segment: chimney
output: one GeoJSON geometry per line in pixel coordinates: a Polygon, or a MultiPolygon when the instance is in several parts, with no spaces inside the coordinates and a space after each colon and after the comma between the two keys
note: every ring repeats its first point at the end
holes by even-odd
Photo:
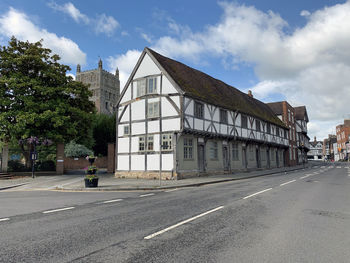
{"type": "Polygon", "coordinates": [[[81,68],[80,64],[77,64],[77,67],[76,72],[79,73],[81,72],[81,68]]]}
{"type": "Polygon", "coordinates": [[[251,90],[248,90],[248,96],[252,98],[253,98],[253,95],[251,90]]]}
{"type": "Polygon", "coordinates": [[[317,142],[316,137],[315,135],[314,137],[314,142],[316,143],[317,142]]]}

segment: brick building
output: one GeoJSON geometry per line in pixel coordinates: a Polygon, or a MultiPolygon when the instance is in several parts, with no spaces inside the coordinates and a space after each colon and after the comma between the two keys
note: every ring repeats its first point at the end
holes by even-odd
{"type": "Polygon", "coordinates": [[[297,164],[297,136],[296,132],[295,109],[286,101],[283,101],[279,102],[267,103],[267,104],[277,116],[289,129],[288,136],[289,146],[289,150],[285,152],[286,156],[285,155],[286,165],[288,166],[292,166],[297,164]]]}
{"type": "Polygon", "coordinates": [[[295,111],[296,133],[297,131],[297,144],[298,150],[297,148],[298,153],[297,158],[299,164],[300,164],[307,161],[307,153],[310,149],[310,145],[309,141],[310,139],[307,134],[307,124],[309,121],[307,111],[305,106],[300,106],[298,107],[294,107],[295,111]]]}
{"type": "Polygon", "coordinates": [[[337,138],[336,135],[329,134],[328,137],[329,138],[324,139],[323,144],[323,155],[325,160],[334,160],[334,153],[333,144],[337,142],[337,138]]]}
{"type": "Polygon", "coordinates": [[[350,119],[346,119],[345,121],[344,119],[344,124],[339,124],[341,125],[336,126],[337,148],[338,149],[339,159],[342,160],[347,159],[349,153],[347,151],[346,144],[349,143],[350,127],[350,119]]]}

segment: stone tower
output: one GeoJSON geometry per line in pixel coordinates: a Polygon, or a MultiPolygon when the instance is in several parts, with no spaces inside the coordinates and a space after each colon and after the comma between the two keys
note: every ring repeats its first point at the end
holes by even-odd
{"type": "Polygon", "coordinates": [[[103,69],[102,65],[102,61],[103,60],[99,59],[98,68],[93,70],[81,71],[81,67],[78,63],[76,73],[76,80],[89,85],[89,90],[93,92],[92,97],[89,99],[94,102],[96,108],[99,113],[110,114],[115,114],[116,105],[120,95],[120,88],[119,71],[117,68],[115,75],[103,69]]]}

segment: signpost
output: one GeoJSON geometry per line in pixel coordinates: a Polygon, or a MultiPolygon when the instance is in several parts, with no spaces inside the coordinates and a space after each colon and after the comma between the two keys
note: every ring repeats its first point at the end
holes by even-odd
{"type": "Polygon", "coordinates": [[[30,153],[30,157],[32,164],[32,178],[36,177],[35,176],[34,174],[35,170],[35,162],[38,158],[38,153],[37,153],[34,145],[34,151],[31,151],[30,153]]]}

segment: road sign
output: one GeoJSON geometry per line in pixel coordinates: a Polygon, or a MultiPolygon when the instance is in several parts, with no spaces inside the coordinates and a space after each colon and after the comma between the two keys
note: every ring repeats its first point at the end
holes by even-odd
{"type": "Polygon", "coordinates": [[[38,158],[38,153],[35,151],[34,151],[30,153],[30,159],[33,160],[37,160],[38,158]]]}

